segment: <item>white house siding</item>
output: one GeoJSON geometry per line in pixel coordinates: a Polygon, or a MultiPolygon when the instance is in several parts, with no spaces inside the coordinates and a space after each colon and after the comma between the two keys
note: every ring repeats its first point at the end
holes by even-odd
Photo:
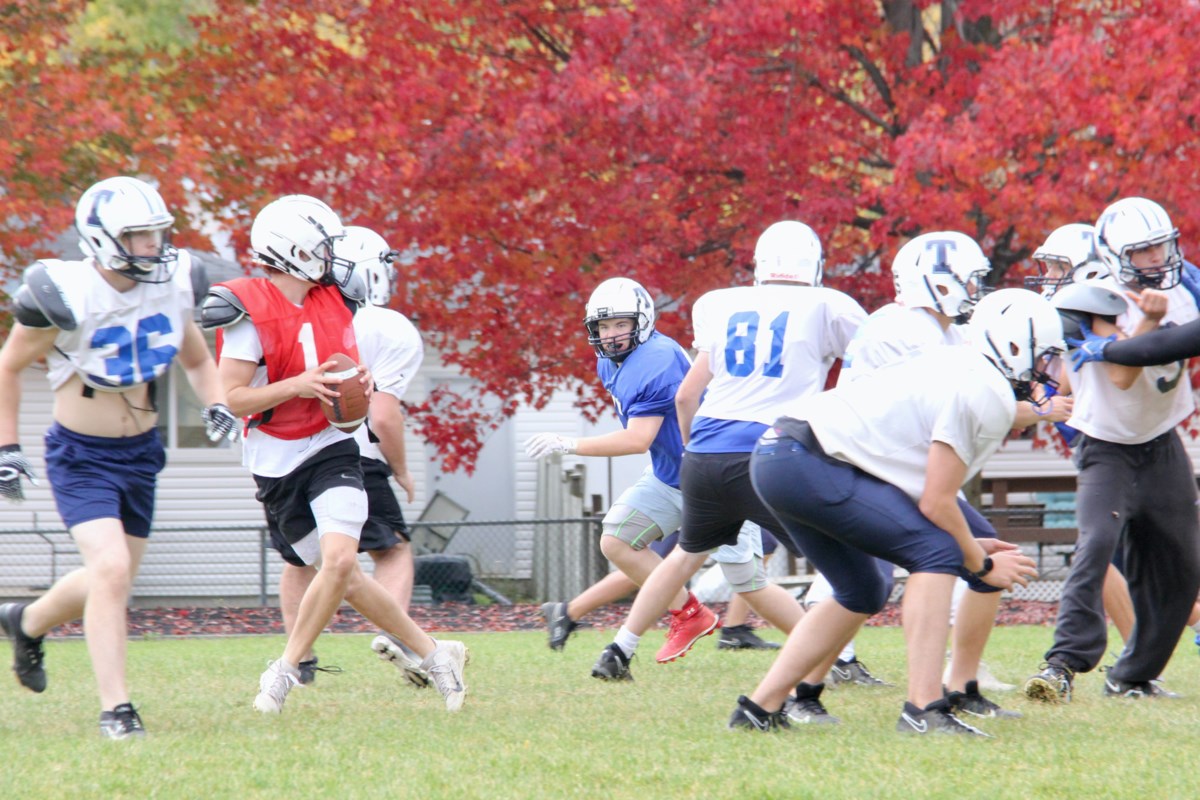
{"type": "MultiPolygon", "coordinates": [[[[156,529],[134,587],[134,597],[164,597],[257,598],[260,593],[260,528],[263,524],[262,506],[254,499],[255,484],[241,462],[240,445],[220,449],[167,449],[167,466],[159,477],[154,524],[156,529]]],[[[52,395],[42,370],[34,366],[23,375],[19,437],[40,481],[39,487],[26,487],[26,501],[21,504],[0,503],[0,596],[22,594],[41,589],[82,562],[68,536],[9,532],[15,529],[62,532],[63,528],[45,479],[43,435],[51,423],[52,395]]],[[[414,504],[401,504],[408,519],[416,518],[425,503],[423,443],[410,434],[407,439],[412,474],[418,486],[414,504]]],[[[267,559],[269,590],[273,595],[282,561],[272,556],[267,559]]],[[[363,565],[369,567],[370,559],[363,555],[363,565]]]]}
{"type": "MultiPolygon", "coordinates": [[[[222,449],[168,449],[168,463],[159,480],[154,535],[134,590],[137,597],[206,597],[215,601],[257,598],[260,592],[260,529],[263,519],[251,478],[240,462],[240,445],[222,449]]],[[[427,446],[410,431],[407,438],[409,465],[417,489],[414,503],[401,503],[407,519],[415,520],[437,487],[454,486],[448,494],[471,510],[470,520],[532,519],[538,516],[537,484],[538,464],[524,456],[523,441],[544,430],[578,438],[620,428],[614,413],[607,409],[596,424],[587,423],[573,404],[574,393],[563,390],[543,410],[523,409],[487,442],[483,468],[470,477],[443,475],[427,446]]],[[[51,422],[52,397],[42,369],[34,366],[23,375],[20,429],[21,444],[42,480],[39,487],[26,487],[27,500],[21,505],[0,504],[0,531],[38,529],[42,534],[0,533],[0,597],[39,590],[81,562],[68,536],[64,534],[45,479],[42,435],[51,422]]],[[[448,549],[449,553],[475,547],[478,567],[486,576],[528,578],[533,574],[534,526],[518,526],[516,531],[462,528],[448,549]]],[[[586,471],[584,508],[591,508],[593,494],[601,511],[642,473],[650,458],[642,455],[609,459],[564,457],[563,470],[582,464],[586,471]]],[[[1071,462],[1049,450],[1032,450],[1026,441],[1007,444],[984,468],[985,477],[1075,474],[1071,462]]],[[[454,372],[438,364],[431,356],[411,385],[408,397],[416,403],[425,398],[433,385],[457,379],[454,372]]],[[[269,593],[274,594],[281,562],[273,556],[267,558],[269,593]]],[[[1184,436],[1194,462],[1200,454],[1200,442],[1184,436]]]]}

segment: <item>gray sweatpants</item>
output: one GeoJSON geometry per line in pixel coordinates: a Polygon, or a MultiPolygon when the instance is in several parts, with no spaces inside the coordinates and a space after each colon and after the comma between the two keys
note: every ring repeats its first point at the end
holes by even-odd
{"type": "Polygon", "coordinates": [[[1136,617],[1130,641],[1110,673],[1113,678],[1135,683],[1158,678],[1174,651],[1200,589],[1200,520],[1197,515],[1197,491],[1191,462],[1177,433],[1173,430],[1141,445],[1122,445],[1082,436],[1076,446],[1075,460],[1079,469],[1077,503],[1079,539],[1061,598],[1054,643],[1046,655],[1047,661],[1058,661],[1080,673],[1096,668],[1107,648],[1107,627],[1102,600],[1102,587],[1106,571],[1119,547],[1136,617]]]}

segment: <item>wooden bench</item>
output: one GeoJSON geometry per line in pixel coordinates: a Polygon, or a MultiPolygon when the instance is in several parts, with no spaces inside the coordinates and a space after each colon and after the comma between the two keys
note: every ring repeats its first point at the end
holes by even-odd
{"type": "Polygon", "coordinates": [[[1023,493],[1076,492],[1076,477],[1072,476],[1013,477],[1003,478],[982,478],[981,483],[982,494],[991,494],[992,502],[983,506],[983,512],[996,527],[999,538],[1016,543],[1036,543],[1041,547],[1047,545],[1073,544],[1079,535],[1076,527],[1045,527],[1044,522],[1045,507],[1010,503],[1009,495],[1023,493]]]}

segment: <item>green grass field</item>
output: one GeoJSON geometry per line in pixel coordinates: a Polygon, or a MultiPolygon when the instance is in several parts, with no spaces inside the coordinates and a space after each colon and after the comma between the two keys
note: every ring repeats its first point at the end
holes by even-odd
{"type": "MultiPolygon", "coordinates": [[[[606,684],[589,677],[590,666],[609,635],[583,630],[561,654],[547,650],[542,632],[464,635],[473,656],[466,675],[470,691],[462,713],[447,714],[437,693],[408,688],[394,668],[375,659],[365,635],[324,636],[317,644],[322,663],[343,666],[343,675],[319,675],[315,686],[294,690],[281,717],[264,717],[251,709],[260,671],[282,648],[281,637],[138,640],[130,643],[130,686],[151,735],[139,742],[102,741],[96,730],[98,708],[84,642],[55,640],[47,644],[48,691],[34,696],[8,677],[0,685],[0,798],[376,798],[806,798],[1194,798],[1200,793],[1193,747],[1200,736],[1200,661],[1188,636],[1167,671],[1168,685],[1187,696],[1174,702],[1103,699],[1099,672],[1078,677],[1075,702],[1061,707],[1036,706],[1015,692],[992,697],[1024,713],[1023,720],[983,722],[993,741],[902,736],[893,731],[903,698],[903,688],[844,688],[826,692],[826,706],[844,722],[828,729],[801,728],[768,737],[724,729],[737,695],[751,690],[772,659],[768,652],[718,652],[710,637],[679,662],[661,667],[652,660],[663,633],[648,635],[634,664],[634,684],[606,684]]],[[[987,659],[995,674],[1015,684],[1037,669],[1051,629],[1015,626],[996,629],[987,659]]],[[[903,638],[897,628],[868,628],[859,639],[860,653],[875,673],[903,684],[903,638]]]]}

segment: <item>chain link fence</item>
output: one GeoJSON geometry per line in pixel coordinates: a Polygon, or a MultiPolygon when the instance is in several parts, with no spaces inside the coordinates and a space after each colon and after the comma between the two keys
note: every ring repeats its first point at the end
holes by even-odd
{"type": "MultiPolygon", "coordinates": [[[[450,601],[474,603],[536,603],[575,596],[610,571],[600,549],[601,517],[586,516],[573,518],[499,521],[423,520],[411,524],[415,557],[414,604],[450,601]]],[[[193,525],[155,527],[133,591],[133,604],[141,607],[203,605],[253,606],[274,604],[282,562],[267,544],[266,525],[220,526],[193,525]]],[[[61,529],[0,529],[0,599],[36,597],[62,576],[83,565],[71,536],[61,529]]],[[[1057,601],[1069,564],[1070,546],[1029,544],[1022,548],[1038,561],[1042,579],[1011,593],[1013,599],[1057,601]]],[[[781,551],[769,566],[769,574],[786,584],[802,584],[808,572],[806,563],[781,551]]],[[[368,574],[374,567],[365,554],[359,558],[368,574]]]]}

